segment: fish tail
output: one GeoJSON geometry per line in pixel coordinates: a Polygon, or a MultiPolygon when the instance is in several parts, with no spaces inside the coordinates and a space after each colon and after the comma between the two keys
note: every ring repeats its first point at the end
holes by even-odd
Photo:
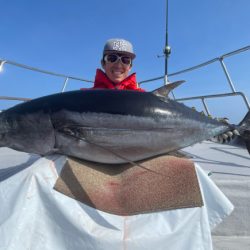
{"type": "Polygon", "coordinates": [[[248,111],[248,112],[240,123],[239,125],[239,129],[240,135],[244,141],[246,145],[246,147],[250,155],[250,111],[248,111]]]}

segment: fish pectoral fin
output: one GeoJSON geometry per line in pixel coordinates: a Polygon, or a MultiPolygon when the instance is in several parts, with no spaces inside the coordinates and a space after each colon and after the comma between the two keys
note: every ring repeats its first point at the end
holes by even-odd
{"type": "Polygon", "coordinates": [[[92,142],[85,138],[77,138],[77,136],[70,135],[73,137],[78,139],[95,146],[103,150],[108,152],[108,153],[112,154],[117,157],[124,161],[124,163],[128,163],[132,165],[130,166],[137,166],[147,171],[151,172],[155,174],[162,175],[162,174],[155,171],[144,166],[140,163],[133,161],[117,152],[113,149],[111,149],[102,145],[92,142]]]}
{"type": "Polygon", "coordinates": [[[179,80],[181,81],[177,81],[170,83],[169,83],[159,88],[152,91],[153,94],[157,96],[162,96],[167,97],[172,90],[179,86],[186,81],[184,80],[179,80]]]}
{"type": "Polygon", "coordinates": [[[84,138],[93,133],[104,133],[104,132],[108,134],[112,133],[113,135],[115,134],[119,134],[119,135],[123,134],[127,134],[132,132],[143,133],[147,132],[162,132],[172,130],[175,128],[171,127],[162,127],[156,128],[152,131],[152,129],[150,128],[118,128],[98,127],[91,127],[79,125],[73,124],[75,125],[69,125],[61,127],[56,128],[56,131],[67,135],[82,137],[84,138]]]}

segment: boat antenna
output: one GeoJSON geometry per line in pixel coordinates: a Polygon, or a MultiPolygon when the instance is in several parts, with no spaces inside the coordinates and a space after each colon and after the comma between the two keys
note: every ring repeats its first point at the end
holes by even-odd
{"type": "Polygon", "coordinates": [[[165,85],[168,84],[168,59],[170,55],[171,51],[171,49],[168,43],[168,0],[166,0],[166,32],[165,43],[165,47],[163,52],[165,56],[165,68],[164,83],[165,85]]]}

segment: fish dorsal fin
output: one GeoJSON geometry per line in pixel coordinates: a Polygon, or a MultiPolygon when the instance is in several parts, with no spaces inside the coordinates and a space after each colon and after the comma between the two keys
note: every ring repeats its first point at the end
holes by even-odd
{"type": "Polygon", "coordinates": [[[159,88],[152,91],[153,94],[157,96],[162,96],[167,97],[170,92],[174,89],[186,81],[182,80],[179,80],[181,81],[177,81],[170,83],[169,83],[159,88]]]}

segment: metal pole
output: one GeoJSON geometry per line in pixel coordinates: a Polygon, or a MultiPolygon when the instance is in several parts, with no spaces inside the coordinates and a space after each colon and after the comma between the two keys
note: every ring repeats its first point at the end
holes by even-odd
{"type": "Polygon", "coordinates": [[[3,67],[6,62],[7,61],[1,60],[0,61],[0,72],[3,71],[3,67]]]}
{"type": "Polygon", "coordinates": [[[67,85],[68,79],[70,78],[67,77],[64,82],[63,87],[61,91],[62,92],[64,92],[67,85]]]}
{"type": "Polygon", "coordinates": [[[203,105],[208,116],[209,114],[210,116],[210,113],[206,104],[205,99],[206,98],[201,98],[203,105]]]}
{"type": "Polygon", "coordinates": [[[165,85],[168,84],[168,58],[171,52],[171,49],[169,45],[168,44],[168,0],[166,0],[166,29],[165,46],[164,50],[165,60],[165,68],[164,83],[165,85]]]}
{"type": "Polygon", "coordinates": [[[219,59],[219,60],[223,69],[224,72],[226,76],[228,82],[233,93],[237,92],[236,91],[233,83],[228,72],[225,64],[222,57],[219,59]]]}

